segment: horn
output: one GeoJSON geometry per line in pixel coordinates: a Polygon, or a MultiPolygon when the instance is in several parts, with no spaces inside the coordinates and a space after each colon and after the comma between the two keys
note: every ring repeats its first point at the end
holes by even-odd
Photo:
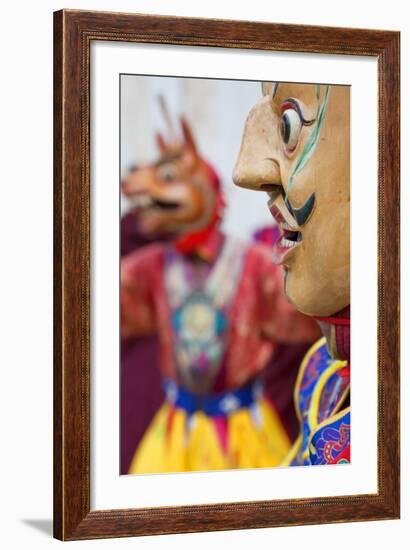
{"type": "Polygon", "coordinates": [[[186,148],[187,147],[193,152],[197,155],[197,149],[192,131],[185,117],[182,116],[180,119],[181,126],[185,144],[186,148]]]}
{"type": "Polygon", "coordinates": [[[158,100],[161,112],[167,127],[168,133],[169,131],[170,142],[174,142],[178,141],[175,129],[164,97],[161,93],[158,97],[158,100]]]}
{"type": "Polygon", "coordinates": [[[164,155],[167,150],[167,145],[161,133],[157,132],[156,135],[156,142],[160,153],[164,155]]]}

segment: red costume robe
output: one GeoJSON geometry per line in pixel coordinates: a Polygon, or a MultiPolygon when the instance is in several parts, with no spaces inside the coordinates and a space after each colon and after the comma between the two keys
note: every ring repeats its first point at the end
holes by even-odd
{"type": "Polygon", "coordinates": [[[122,259],[121,317],[123,338],[158,332],[160,344],[160,364],[167,394],[166,404],[162,407],[136,453],[130,472],[172,471],[213,468],[270,466],[278,464],[288,449],[289,442],[280,420],[271,404],[266,401],[255,382],[281,341],[298,341],[313,338],[318,333],[314,322],[297,312],[283,296],[283,268],[272,265],[269,249],[261,244],[245,245],[227,238],[215,229],[195,252],[196,260],[175,250],[172,244],[152,244],[122,259]],[[156,425],[165,431],[159,446],[154,447],[152,435],[156,425]],[[201,438],[191,429],[194,416],[202,420],[201,438]],[[248,432],[247,443],[238,441],[237,433],[243,429],[248,432]]]}

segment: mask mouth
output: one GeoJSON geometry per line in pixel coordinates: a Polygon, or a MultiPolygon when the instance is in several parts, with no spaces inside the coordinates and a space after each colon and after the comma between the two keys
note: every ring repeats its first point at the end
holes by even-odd
{"type": "Polygon", "coordinates": [[[275,193],[271,193],[268,203],[268,208],[280,229],[287,232],[291,238],[290,240],[295,240],[293,233],[300,233],[301,228],[296,219],[292,213],[289,209],[287,205],[283,194],[275,193]]]}
{"type": "Polygon", "coordinates": [[[153,196],[149,193],[138,193],[127,197],[131,203],[134,208],[143,211],[153,210],[160,211],[174,211],[181,210],[186,206],[182,200],[180,201],[168,199],[163,196],[161,198],[153,196]]]}
{"type": "Polygon", "coordinates": [[[286,221],[284,222],[278,223],[279,228],[281,236],[280,242],[281,246],[288,248],[293,247],[302,241],[302,232],[293,230],[286,221]]]}
{"type": "Polygon", "coordinates": [[[149,194],[145,193],[137,193],[139,194],[130,195],[126,195],[128,199],[134,208],[141,209],[148,208],[152,206],[153,204],[153,200],[151,196],[149,194]]]}
{"type": "Polygon", "coordinates": [[[273,247],[273,261],[277,264],[282,264],[289,253],[300,245],[303,239],[301,228],[297,225],[296,221],[290,213],[285,204],[283,197],[279,194],[273,194],[268,203],[269,209],[278,226],[280,237],[273,247]]]}
{"type": "Polygon", "coordinates": [[[170,202],[162,200],[156,199],[154,198],[152,201],[152,207],[161,209],[166,210],[175,210],[181,208],[181,203],[175,202],[170,201],[170,202]]]}

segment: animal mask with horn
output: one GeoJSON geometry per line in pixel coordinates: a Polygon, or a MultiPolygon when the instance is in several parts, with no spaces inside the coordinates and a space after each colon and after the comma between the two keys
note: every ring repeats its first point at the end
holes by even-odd
{"type": "Polygon", "coordinates": [[[169,134],[168,141],[158,132],[156,138],[160,156],[154,163],[134,167],[122,181],[122,191],[131,201],[141,229],[146,235],[153,236],[161,234],[171,235],[177,249],[182,253],[192,253],[203,243],[208,240],[219,224],[225,204],[218,175],[210,164],[202,158],[195,143],[192,132],[185,118],[180,119],[182,139],[178,138],[163,98],[159,97],[160,106],[169,134]]]}

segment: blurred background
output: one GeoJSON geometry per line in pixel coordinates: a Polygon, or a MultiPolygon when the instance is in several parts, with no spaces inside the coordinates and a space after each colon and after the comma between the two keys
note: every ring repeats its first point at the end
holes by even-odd
{"type": "MultiPolygon", "coordinates": [[[[272,225],[273,220],[266,206],[267,198],[265,194],[251,193],[232,185],[232,171],[239,151],[244,122],[249,111],[261,96],[261,82],[127,75],[121,75],[121,177],[126,176],[131,165],[154,161],[158,156],[155,140],[155,131],[162,131],[167,136],[164,120],[159,107],[158,96],[163,95],[176,127],[179,116],[183,115],[187,118],[202,156],[213,164],[221,179],[227,204],[222,225],[222,229],[228,233],[246,239],[250,237],[255,230],[266,224],[272,225]]],[[[130,205],[124,195],[121,200],[122,214],[126,213],[130,205]]]]}

